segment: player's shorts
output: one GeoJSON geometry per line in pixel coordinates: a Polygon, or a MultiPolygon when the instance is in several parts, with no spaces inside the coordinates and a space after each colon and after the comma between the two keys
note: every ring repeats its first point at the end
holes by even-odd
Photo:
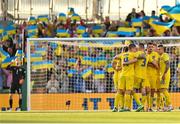
{"type": "Polygon", "coordinates": [[[120,83],[118,83],[118,89],[125,90],[133,90],[134,80],[134,76],[121,76],[120,79],[120,83]]]}
{"type": "Polygon", "coordinates": [[[148,78],[151,90],[152,89],[157,89],[158,78],[159,77],[155,76],[148,75],[148,78]]]}
{"type": "Polygon", "coordinates": [[[136,77],[134,79],[134,88],[137,89],[150,87],[149,81],[146,79],[144,79],[136,77]]]}
{"type": "Polygon", "coordinates": [[[12,83],[10,90],[10,93],[13,94],[17,92],[19,94],[23,93],[22,92],[22,88],[21,85],[16,84],[12,83]]]}
{"type": "Polygon", "coordinates": [[[170,80],[170,76],[166,76],[164,82],[161,81],[163,80],[160,80],[159,87],[160,88],[168,89],[169,88],[170,80]]]}

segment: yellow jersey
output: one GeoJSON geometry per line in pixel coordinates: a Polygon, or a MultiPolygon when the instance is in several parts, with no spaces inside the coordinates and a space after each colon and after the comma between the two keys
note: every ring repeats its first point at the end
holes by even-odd
{"type": "Polygon", "coordinates": [[[115,68],[118,68],[116,67],[121,66],[121,59],[122,53],[117,55],[116,55],[113,60],[112,63],[113,64],[115,64],[115,68]]]}
{"type": "MultiPolygon", "coordinates": [[[[167,53],[163,53],[160,57],[160,77],[162,77],[165,71],[166,67],[166,62],[171,60],[170,59],[170,58],[168,54],[167,53]]],[[[166,76],[170,77],[170,69],[169,67],[167,74],[166,72],[166,76]]]]}
{"type": "MultiPolygon", "coordinates": [[[[157,61],[155,62],[159,63],[160,55],[156,52],[153,51],[153,52],[149,54],[149,62],[157,61]]],[[[147,67],[149,68],[147,68],[150,75],[153,76],[158,76],[159,74],[159,70],[154,67],[150,66],[147,67]]]]}
{"type": "Polygon", "coordinates": [[[135,76],[142,79],[146,79],[147,75],[146,71],[147,73],[147,65],[149,60],[149,56],[145,54],[146,53],[142,51],[138,51],[137,53],[136,51],[136,56],[137,58],[143,55],[145,55],[145,58],[143,59],[138,59],[138,60],[135,64],[135,76]]]}
{"type": "Polygon", "coordinates": [[[130,76],[128,77],[133,76],[134,76],[134,63],[132,64],[127,65],[123,65],[124,62],[127,62],[133,60],[135,57],[136,59],[136,57],[135,53],[131,52],[126,52],[124,53],[123,53],[121,57],[122,69],[121,76],[130,76]]]}
{"type": "Polygon", "coordinates": [[[180,62],[178,65],[178,68],[180,68],[180,62]]]}

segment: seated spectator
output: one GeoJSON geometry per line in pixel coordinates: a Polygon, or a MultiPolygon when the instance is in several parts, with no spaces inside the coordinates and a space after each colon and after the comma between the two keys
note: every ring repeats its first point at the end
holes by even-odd
{"type": "Polygon", "coordinates": [[[49,94],[50,93],[57,93],[59,89],[59,84],[57,80],[55,79],[55,75],[53,74],[52,73],[51,78],[48,82],[46,86],[46,88],[49,94]]]}

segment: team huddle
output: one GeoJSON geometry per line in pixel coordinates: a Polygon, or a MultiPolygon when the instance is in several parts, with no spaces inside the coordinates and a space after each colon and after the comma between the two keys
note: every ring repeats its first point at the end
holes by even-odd
{"type": "Polygon", "coordinates": [[[162,45],[158,45],[154,43],[150,42],[147,45],[147,50],[145,50],[145,46],[143,43],[139,43],[138,48],[135,44],[131,44],[126,48],[127,47],[124,48],[122,53],[118,55],[115,56],[112,62],[112,64],[114,71],[113,79],[116,92],[113,112],[118,112],[131,111],[132,107],[132,99],[134,99],[139,107],[135,110],[138,112],[143,111],[154,111],[155,108],[158,111],[171,111],[172,109],[171,101],[169,92],[168,91],[170,80],[170,59],[169,55],[165,52],[165,47],[162,45]],[[154,101],[155,100],[156,105],[154,108],[154,101]],[[141,99],[140,101],[140,97],[141,95],[141,99]]]}

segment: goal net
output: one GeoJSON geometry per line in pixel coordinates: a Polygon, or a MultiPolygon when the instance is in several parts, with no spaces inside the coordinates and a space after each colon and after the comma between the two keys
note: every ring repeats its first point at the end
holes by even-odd
{"type": "MultiPolygon", "coordinates": [[[[32,38],[28,39],[27,44],[27,79],[28,87],[27,85],[28,107],[31,110],[109,110],[113,108],[114,104],[114,98],[115,94],[113,78],[113,69],[111,64],[113,57],[122,52],[125,46],[129,44],[129,43],[133,43],[137,45],[142,42],[146,44],[149,42],[154,42],[158,44],[162,44],[166,47],[166,51],[170,56],[171,79],[169,89],[173,106],[175,108],[180,108],[180,81],[178,78],[180,74],[177,71],[179,61],[180,57],[180,41],[179,37],[144,37],[134,38],[129,37],[127,38],[63,38],[59,39],[53,38],[32,38]]],[[[132,106],[133,109],[137,108],[137,104],[134,100],[132,106]]]]}

